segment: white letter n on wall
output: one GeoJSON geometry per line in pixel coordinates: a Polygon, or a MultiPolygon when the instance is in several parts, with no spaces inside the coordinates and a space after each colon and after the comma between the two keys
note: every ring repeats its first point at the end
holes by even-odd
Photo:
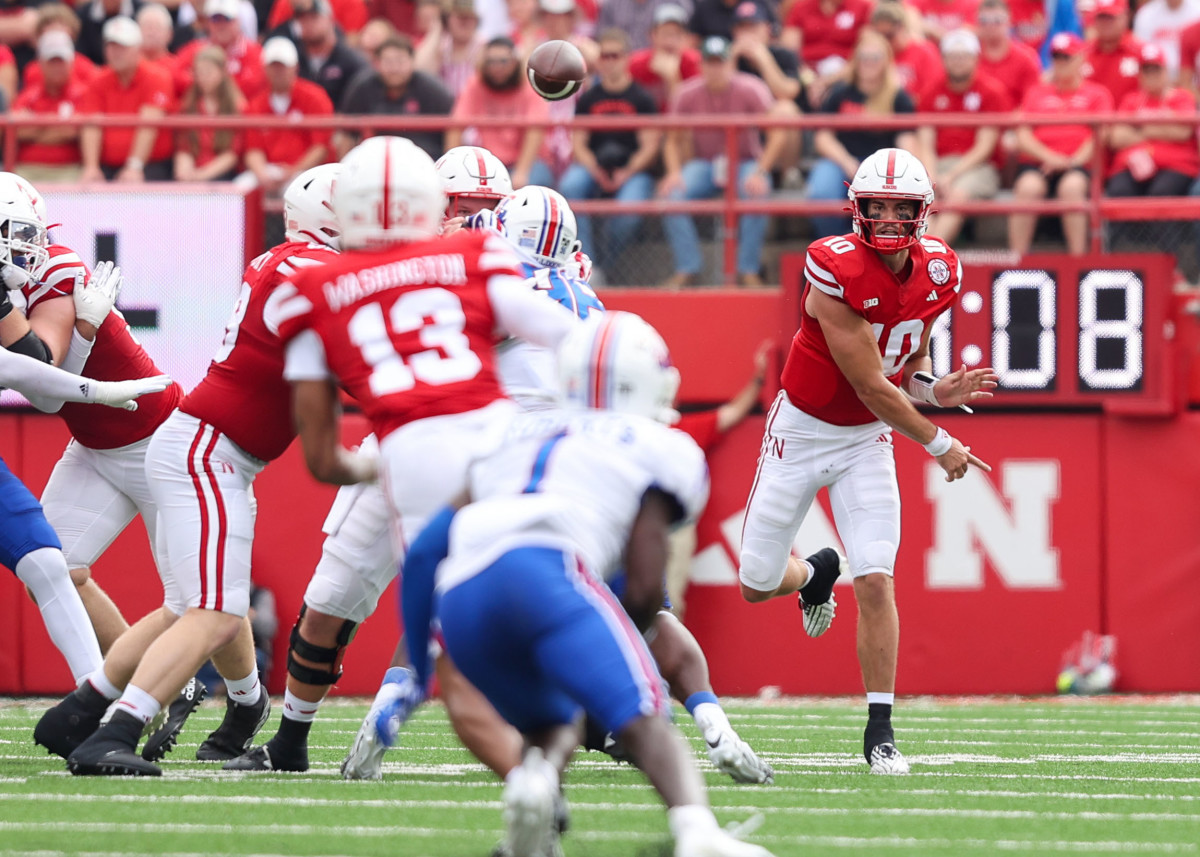
{"type": "Polygon", "coordinates": [[[1000,467],[1003,497],[995,489],[991,481],[980,471],[971,467],[964,478],[952,483],[945,482],[944,471],[933,462],[926,466],[926,495],[933,508],[933,546],[926,558],[926,583],[930,589],[977,589],[983,587],[983,554],[987,555],[991,565],[1009,588],[1019,589],[1060,587],[1059,552],[1051,543],[1051,506],[1060,494],[1059,464],[1056,460],[1008,461],[1000,467]]]}

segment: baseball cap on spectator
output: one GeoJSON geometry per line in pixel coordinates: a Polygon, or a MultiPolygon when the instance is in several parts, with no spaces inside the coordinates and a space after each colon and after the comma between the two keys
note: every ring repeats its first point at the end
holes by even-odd
{"type": "Polygon", "coordinates": [[[1094,15],[1105,15],[1116,16],[1124,13],[1128,11],[1128,0],[1094,0],[1094,15]]]}
{"type": "Polygon", "coordinates": [[[734,24],[755,22],[753,23],[769,23],[770,19],[763,8],[754,0],[743,0],[734,8],[733,21],[734,24]]]}
{"type": "Polygon", "coordinates": [[[1073,57],[1080,54],[1084,46],[1083,41],[1075,34],[1067,32],[1061,32],[1052,37],[1050,44],[1050,53],[1052,57],[1059,56],[1073,57]]]}
{"type": "Polygon", "coordinates": [[[68,61],[73,61],[75,54],[74,46],[70,35],[64,31],[55,29],[45,31],[37,42],[37,58],[41,60],[60,59],[68,61]]]}
{"type": "Polygon", "coordinates": [[[105,23],[102,30],[103,42],[110,42],[129,47],[139,47],[142,43],[142,36],[140,28],[132,18],[125,16],[115,16],[105,23]]]}
{"type": "Polygon", "coordinates": [[[327,16],[332,15],[332,10],[331,6],[327,0],[293,0],[293,13],[295,17],[300,17],[312,13],[327,16]]]}
{"type": "Polygon", "coordinates": [[[959,53],[968,53],[972,55],[979,55],[981,51],[981,46],[977,36],[970,29],[962,28],[947,32],[941,40],[940,49],[942,54],[959,53]]]}
{"type": "Polygon", "coordinates": [[[237,20],[239,15],[240,5],[240,0],[207,0],[204,4],[204,13],[206,17],[218,16],[222,16],[231,20],[237,20]]]}
{"type": "Polygon", "coordinates": [[[552,14],[567,14],[575,11],[576,7],[575,0],[539,0],[539,6],[542,11],[552,14]]]}
{"type": "Polygon", "coordinates": [[[701,48],[701,54],[703,58],[727,59],[731,53],[731,45],[728,39],[718,35],[708,36],[702,43],[701,48]]]}
{"type": "Polygon", "coordinates": [[[291,40],[283,36],[276,36],[267,40],[262,49],[262,61],[264,66],[276,62],[291,67],[298,66],[298,50],[291,40]]]}
{"type": "Polygon", "coordinates": [[[689,13],[681,6],[674,3],[664,3],[657,8],[654,13],[653,20],[654,25],[657,26],[668,23],[675,23],[681,26],[686,27],[689,21],[689,13]]]}
{"type": "Polygon", "coordinates": [[[1141,46],[1139,53],[1139,62],[1141,68],[1152,67],[1165,67],[1167,63],[1165,52],[1158,44],[1148,43],[1141,46]]]}

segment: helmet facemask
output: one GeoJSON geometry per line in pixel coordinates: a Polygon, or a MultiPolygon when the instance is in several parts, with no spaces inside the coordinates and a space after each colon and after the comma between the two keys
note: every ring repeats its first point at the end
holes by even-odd
{"type": "Polygon", "coordinates": [[[890,255],[906,250],[917,244],[925,234],[928,226],[929,207],[923,199],[907,196],[876,195],[872,196],[857,196],[848,210],[852,216],[854,232],[862,239],[863,243],[883,254],[890,255]],[[911,202],[915,215],[910,219],[894,219],[872,218],[869,213],[870,202],[882,199],[888,199],[911,202]],[[881,227],[898,226],[897,233],[879,231],[881,227]]]}
{"type": "Polygon", "coordinates": [[[47,232],[45,227],[33,219],[11,215],[0,223],[0,262],[20,268],[36,279],[49,260],[47,232]]]}

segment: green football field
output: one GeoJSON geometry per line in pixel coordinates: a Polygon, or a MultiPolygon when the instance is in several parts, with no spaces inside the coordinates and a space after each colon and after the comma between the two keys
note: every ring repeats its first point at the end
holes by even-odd
{"type": "MultiPolygon", "coordinates": [[[[862,711],[858,700],[791,699],[768,702],[729,701],[734,727],[777,769],[774,786],[740,786],[717,774],[704,758],[699,737],[684,713],[682,727],[697,749],[717,817],[726,824],[762,821],[749,838],[779,855],[1194,854],[1200,851],[1200,697],[1083,699],[903,699],[895,715],[898,743],[914,764],[910,777],[871,777],[861,755],[862,711]]],[[[327,704],[312,731],[313,767],[308,774],[232,775],[190,759],[199,741],[215,726],[224,707],[209,700],[193,718],[158,780],[72,778],[59,758],[45,756],[31,742],[32,725],[48,701],[0,701],[0,853],[127,855],[155,854],[487,856],[502,832],[499,784],[458,746],[438,705],[424,707],[403,735],[403,746],[389,753],[383,782],[344,782],[337,769],[366,709],[362,702],[327,704]]],[[[563,844],[567,857],[658,857],[670,854],[664,812],[637,772],[597,754],[583,754],[567,775],[573,825],[563,844]]]]}

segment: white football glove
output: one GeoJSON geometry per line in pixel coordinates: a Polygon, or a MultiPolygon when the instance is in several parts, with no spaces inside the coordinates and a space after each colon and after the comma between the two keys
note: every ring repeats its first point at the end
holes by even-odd
{"type": "Polygon", "coordinates": [[[0,279],[5,289],[12,290],[20,290],[30,283],[33,279],[30,274],[20,267],[16,265],[4,263],[0,265],[0,279]]]}
{"type": "Polygon", "coordinates": [[[104,261],[97,266],[86,284],[76,283],[73,293],[76,318],[99,328],[115,304],[123,281],[121,270],[110,261],[104,261]]]}
{"type": "Polygon", "coordinates": [[[592,261],[588,255],[581,250],[578,250],[566,265],[567,270],[579,279],[585,282],[590,282],[593,265],[592,261]]]}
{"type": "Polygon", "coordinates": [[[361,447],[354,451],[339,448],[338,455],[342,464],[348,472],[355,483],[367,483],[374,482],[378,479],[379,471],[379,455],[375,452],[361,447]]]}
{"type": "Polygon", "coordinates": [[[146,378],[123,381],[90,381],[92,398],[95,403],[124,409],[130,411],[136,411],[138,406],[135,400],[144,395],[162,392],[172,384],[172,379],[166,374],[146,378]]]}

